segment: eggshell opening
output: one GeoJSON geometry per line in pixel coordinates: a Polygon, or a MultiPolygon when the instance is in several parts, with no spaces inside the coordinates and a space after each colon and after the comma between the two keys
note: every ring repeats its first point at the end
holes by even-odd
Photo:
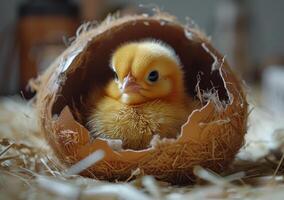
{"type": "Polygon", "coordinates": [[[112,180],[118,179],[123,181],[131,176],[131,172],[139,168],[142,174],[153,174],[156,178],[174,183],[184,183],[194,180],[192,170],[195,165],[200,165],[218,171],[224,170],[232,160],[242,144],[246,129],[247,105],[240,81],[235,76],[222,56],[212,46],[205,36],[196,29],[181,25],[172,17],[165,15],[157,15],[150,17],[136,16],[107,20],[99,26],[91,29],[80,34],[74,42],[50,67],[41,77],[41,87],[37,95],[37,105],[40,116],[40,124],[46,137],[59,159],[68,165],[74,164],[93,152],[100,149],[106,152],[103,160],[87,169],[81,174],[101,179],[112,180]],[[112,51],[124,42],[142,40],[140,39],[152,38],[160,40],[170,45],[176,52],[184,67],[186,85],[188,94],[195,96],[199,96],[203,104],[202,108],[193,112],[189,117],[188,121],[182,128],[180,136],[175,140],[166,140],[156,141],[154,147],[140,151],[128,150],[113,150],[104,139],[92,139],[88,130],[81,124],[71,108],[80,108],[82,101],[92,86],[97,85],[103,85],[113,76],[109,66],[109,62],[112,51]]]}

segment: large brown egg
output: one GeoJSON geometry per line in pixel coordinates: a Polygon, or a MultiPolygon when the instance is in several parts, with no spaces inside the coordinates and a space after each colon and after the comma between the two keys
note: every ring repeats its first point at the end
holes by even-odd
{"type": "Polygon", "coordinates": [[[135,169],[139,168],[141,173],[155,176],[158,179],[180,184],[193,180],[193,167],[197,165],[219,172],[225,169],[231,162],[243,143],[247,120],[247,104],[241,82],[232,71],[222,55],[215,50],[203,34],[194,28],[188,27],[179,23],[171,16],[160,14],[151,17],[143,16],[134,16],[115,19],[108,19],[98,26],[81,32],[71,46],[67,48],[40,78],[41,83],[37,96],[37,106],[41,127],[49,143],[60,160],[67,165],[71,166],[95,151],[101,149],[105,152],[105,157],[99,162],[84,171],[82,175],[108,180],[126,180],[135,169]],[[113,150],[104,139],[92,139],[88,130],[74,114],[79,111],[83,99],[93,85],[103,85],[113,74],[108,66],[111,53],[119,45],[128,41],[135,41],[146,38],[154,38],[165,42],[174,48],[184,67],[187,89],[189,94],[200,97],[202,108],[196,110],[190,115],[187,123],[183,126],[179,137],[175,140],[166,140],[158,142],[155,146],[141,151],[127,150],[113,150]]]}

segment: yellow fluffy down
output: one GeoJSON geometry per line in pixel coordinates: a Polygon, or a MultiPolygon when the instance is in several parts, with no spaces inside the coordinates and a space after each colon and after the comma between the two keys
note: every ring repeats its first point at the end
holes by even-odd
{"type": "Polygon", "coordinates": [[[122,139],[124,149],[144,149],[148,147],[154,135],[158,135],[162,138],[166,137],[169,138],[176,138],[180,131],[183,124],[187,121],[188,111],[185,104],[179,103],[174,104],[161,101],[158,100],[142,104],[143,105],[130,106],[123,104],[109,97],[103,97],[97,104],[96,110],[92,116],[90,116],[92,120],[88,124],[94,131],[95,137],[117,139],[122,139]]]}

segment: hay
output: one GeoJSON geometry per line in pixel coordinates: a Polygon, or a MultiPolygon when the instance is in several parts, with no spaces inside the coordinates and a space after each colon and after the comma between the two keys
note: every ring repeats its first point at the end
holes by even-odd
{"type": "MultiPolygon", "coordinates": [[[[157,181],[152,177],[148,176],[137,178],[136,181],[111,183],[83,177],[76,175],[68,175],[68,169],[60,164],[56,158],[45,143],[34,122],[35,113],[32,107],[24,101],[7,98],[0,100],[0,199],[79,199],[84,200],[90,199],[101,200],[105,199],[148,200],[154,200],[163,199],[170,200],[193,199],[267,199],[283,199],[284,191],[284,184],[283,176],[284,168],[282,164],[283,158],[281,151],[284,145],[283,140],[278,140],[283,137],[283,132],[279,131],[280,127],[276,120],[265,115],[259,115],[259,113],[266,113],[258,109],[254,109],[249,117],[250,127],[247,137],[247,141],[234,163],[229,169],[221,174],[216,174],[213,172],[197,166],[194,170],[195,175],[201,179],[194,185],[190,185],[182,187],[178,186],[172,186],[167,183],[157,181]],[[265,124],[266,132],[258,131],[257,126],[261,124],[265,124]],[[258,152],[262,149],[262,154],[258,154],[253,158],[254,151],[258,152]],[[272,131],[275,127],[279,130],[276,132],[272,131]],[[247,153],[251,156],[244,157],[247,153]]],[[[139,175],[139,171],[133,172],[133,176],[139,175]]]]}

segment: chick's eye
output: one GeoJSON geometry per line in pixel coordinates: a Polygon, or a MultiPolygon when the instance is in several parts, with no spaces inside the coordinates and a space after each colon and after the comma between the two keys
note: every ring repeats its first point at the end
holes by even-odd
{"type": "Polygon", "coordinates": [[[159,75],[158,71],[154,70],[155,71],[151,71],[148,76],[148,80],[151,82],[155,82],[159,79],[159,75]]]}

